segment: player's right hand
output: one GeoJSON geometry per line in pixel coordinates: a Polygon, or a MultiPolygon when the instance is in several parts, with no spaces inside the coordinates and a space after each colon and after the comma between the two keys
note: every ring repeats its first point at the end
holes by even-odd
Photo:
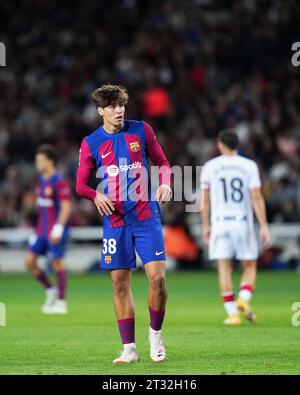
{"type": "Polygon", "coordinates": [[[262,226],[260,229],[260,238],[264,249],[268,248],[270,246],[271,242],[271,238],[270,233],[268,227],[269,226],[262,226]]]}
{"type": "Polygon", "coordinates": [[[158,202],[162,203],[170,201],[172,197],[172,190],[170,186],[166,184],[161,184],[158,188],[156,194],[156,198],[158,202]]]}
{"type": "Polygon", "coordinates": [[[105,215],[103,214],[109,215],[113,214],[112,213],[115,209],[113,202],[106,196],[103,194],[99,192],[98,192],[95,199],[94,198],[94,202],[101,216],[105,215]]]}
{"type": "Polygon", "coordinates": [[[209,226],[204,226],[203,230],[203,234],[202,237],[205,244],[208,245],[209,243],[210,238],[211,234],[211,227],[209,226]]]}

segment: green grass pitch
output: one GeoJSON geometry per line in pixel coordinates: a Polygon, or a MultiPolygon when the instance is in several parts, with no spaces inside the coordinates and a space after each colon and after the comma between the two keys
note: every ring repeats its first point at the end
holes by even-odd
{"type": "MultiPolygon", "coordinates": [[[[138,364],[112,366],[112,359],[116,357],[116,352],[121,349],[113,307],[110,278],[108,274],[94,275],[74,275],[69,278],[69,301],[70,311],[67,316],[43,316],[39,309],[44,297],[41,287],[30,276],[0,276],[0,302],[6,303],[7,315],[7,327],[0,327],[0,374],[300,374],[300,327],[294,327],[291,323],[292,312],[291,307],[294,302],[300,301],[300,274],[282,272],[274,273],[260,272],[253,304],[258,320],[256,325],[245,324],[239,327],[225,327],[221,324],[224,317],[223,307],[219,299],[216,272],[169,273],[167,281],[169,296],[166,319],[163,332],[168,355],[164,363],[156,364],[150,361],[147,337],[149,321],[147,307],[147,281],[144,273],[135,272],[133,276],[133,290],[136,302],[136,340],[141,359],[138,364]]],[[[238,286],[239,274],[235,274],[236,289],[238,286]]]]}

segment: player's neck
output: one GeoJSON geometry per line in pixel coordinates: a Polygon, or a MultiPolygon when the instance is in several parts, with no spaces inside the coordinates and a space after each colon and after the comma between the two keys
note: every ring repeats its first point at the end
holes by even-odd
{"type": "Polygon", "coordinates": [[[52,178],[50,177],[56,172],[56,168],[51,168],[49,169],[47,169],[44,173],[43,171],[42,176],[45,180],[46,179],[52,178]]]}
{"type": "Polygon", "coordinates": [[[124,124],[124,123],[121,124],[116,126],[112,124],[105,121],[104,122],[103,127],[106,132],[110,134],[118,133],[123,128],[124,124]]]}
{"type": "Polygon", "coordinates": [[[236,150],[234,151],[227,150],[223,152],[222,151],[222,156],[226,156],[230,157],[237,156],[238,154],[236,150]]]}

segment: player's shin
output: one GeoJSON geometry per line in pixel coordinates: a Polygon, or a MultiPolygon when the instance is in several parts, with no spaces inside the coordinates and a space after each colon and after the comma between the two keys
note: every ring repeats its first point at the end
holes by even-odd
{"type": "Polygon", "coordinates": [[[119,331],[124,350],[132,347],[136,348],[135,339],[135,318],[130,318],[126,319],[122,319],[118,320],[118,323],[119,331]]]}
{"type": "Polygon", "coordinates": [[[64,268],[63,260],[60,258],[58,258],[51,261],[52,265],[56,275],[58,292],[58,300],[60,301],[64,301],[66,297],[67,279],[67,274],[64,268]]]}
{"type": "Polygon", "coordinates": [[[241,284],[240,289],[239,295],[238,298],[249,302],[251,299],[253,294],[254,288],[252,285],[248,284],[241,284]]]}
{"type": "Polygon", "coordinates": [[[58,299],[61,300],[65,300],[66,295],[67,279],[67,275],[65,270],[59,270],[61,271],[56,271],[57,282],[58,294],[58,299]]]}
{"type": "Polygon", "coordinates": [[[160,264],[153,262],[147,264],[145,267],[149,281],[148,307],[150,318],[150,328],[154,331],[160,331],[164,322],[166,301],[167,301],[167,293],[165,275],[165,263],[161,262],[160,264]]]}
{"type": "Polygon", "coordinates": [[[67,304],[65,300],[66,287],[67,283],[67,276],[65,271],[63,267],[62,259],[58,259],[51,262],[56,275],[57,281],[57,288],[52,288],[52,291],[49,290],[49,296],[47,301],[42,308],[44,313],[49,314],[68,314],[68,308],[67,304]]]}
{"type": "Polygon", "coordinates": [[[256,260],[246,260],[242,262],[243,268],[243,277],[242,275],[240,290],[237,301],[237,306],[239,310],[244,316],[247,321],[252,323],[256,322],[256,316],[252,309],[250,305],[250,301],[252,297],[254,289],[254,285],[256,280],[256,260]]]}
{"type": "Polygon", "coordinates": [[[151,359],[155,362],[162,362],[166,357],[166,352],[163,339],[161,335],[161,330],[164,319],[165,313],[165,309],[159,311],[155,310],[149,306],[150,320],[149,336],[150,350],[150,355],[151,359]]]}
{"type": "Polygon", "coordinates": [[[166,357],[166,352],[163,339],[161,333],[161,329],[164,321],[165,313],[165,307],[166,303],[167,295],[164,276],[160,277],[161,276],[155,277],[150,279],[149,302],[148,310],[149,309],[150,320],[149,335],[150,351],[150,355],[151,359],[155,362],[162,362],[166,357]]]}
{"type": "Polygon", "coordinates": [[[27,252],[25,263],[25,265],[27,269],[45,289],[46,290],[52,288],[52,285],[45,272],[40,269],[36,264],[38,256],[30,252],[27,252]]]}
{"type": "Polygon", "coordinates": [[[52,289],[52,285],[45,272],[41,271],[40,271],[35,274],[35,275],[36,280],[46,289],[44,290],[52,289]]]}
{"type": "Polygon", "coordinates": [[[135,338],[135,318],[129,318],[127,319],[118,319],[118,325],[120,334],[123,345],[123,351],[121,352],[119,357],[113,360],[113,364],[120,364],[137,362],[139,360],[139,356],[136,349],[135,338]]]}
{"type": "Polygon", "coordinates": [[[256,280],[257,269],[256,266],[256,260],[244,260],[243,262],[242,260],[243,274],[241,280],[240,287],[240,291],[238,297],[239,300],[242,300],[248,302],[251,300],[254,289],[254,287],[256,280]]]}
{"type": "Polygon", "coordinates": [[[162,327],[165,315],[165,309],[160,310],[156,310],[149,306],[148,309],[149,309],[150,321],[150,328],[155,331],[160,331],[162,327]]]}
{"type": "Polygon", "coordinates": [[[57,282],[57,297],[50,309],[49,313],[54,314],[67,314],[68,312],[68,307],[67,303],[65,299],[65,294],[67,281],[67,277],[66,273],[64,269],[54,271],[56,272],[57,282]]]}
{"type": "Polygon", "coordinates": [[[224,307],[227,313],[227,318],[222,322],[226,325],[240,325],[241,323],[237,306],[234,299],[234,292],[232,291],[226,291],[222,292],[222,298],[224,303],[224,307]]]}
{"type": "Polygon", "coordinates": [[[222,296],[224,307],[228,316],[231,316],[238,315],[238,311],[234,298],[234,292],[232,291],[224,291],[226,292],[222,292],[222,296]]]}
{"type": "Polygon", "coordinates": [[[252,294],[254,289],[252,285],[246,284],[242,284],[240,289],[239,296],[237,300],[237,306],[240,312],[244,314],[245,318],[248,322],[252,323],[256,322],[256,316],[252,309],[250,305],[250,299],[252,298],[252,294]]]}

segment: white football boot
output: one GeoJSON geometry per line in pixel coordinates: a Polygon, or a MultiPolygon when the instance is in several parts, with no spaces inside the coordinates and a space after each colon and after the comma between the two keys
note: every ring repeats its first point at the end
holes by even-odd
{"type": "Polygon", "coordinates": [[[53,287],[46,289],[46,298],[44,303],[41,308],[42,312],[45,314],[51,314],[51,309],[56,300],[58,295],[58,291],[57,288],[53,287]]]}
{"type": "Polygon", "coordinates": [[[224,325],[241,325],[241,320],[239,316],[240,315],[228,315],[228,316],[223,322],[224,325]]]}
{"type": "Polygon", "coordinates": [[[49,314],[67,314],[68,312],[68,308],[67,303],[65,300],[61,299],[56,299],[56,300],[52,306],[51,305],[49,314]]]}
{"type": "Polygon", "coordinates": [[[113,363],[116,364],[121,364],[134,363],[138,361],[139,360],[139,356],[135,347],[124,347],[124,349],[121,353],[120,357],[117,358],[113,360],[113,363]]]}
{"type": "Polygon", "coordinates": [[[161,331],[157,331],[153,330],[150,326],[149,331],[150,352],[150,355],[151,359],[155,362],[162,362],[166,357],[166,352],[161,334],[161,331]]]}

